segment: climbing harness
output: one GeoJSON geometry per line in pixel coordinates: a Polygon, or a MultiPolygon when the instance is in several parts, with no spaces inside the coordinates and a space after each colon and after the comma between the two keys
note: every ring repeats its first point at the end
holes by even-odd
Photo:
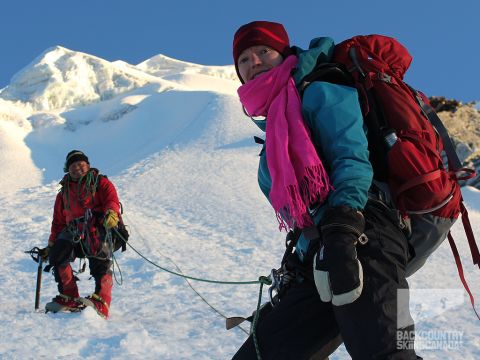
{"type": "MultiPolygon", "coordinates": [[[[112,261],[112,273],[116,283],[121,286],[123,283],[123,274],[114,253],[114,245],[112,233],[112,230],[117,232],[121,238],[121,239],[125,241],[123,237],[119,234],[115,228],[109,229],[105,229],[105,235],[103,240],[104,246],[102,244],[102,249],[106,254],[103,256],[94,255],[91,246],[89,229],[92,221],[94,218],[92,211],[87,208],[83,216],[72,220],[67,226],[67,230],[72,236],[72,241],[74,244],[78,244],[85,258],[101,260],[108,260],[112,261]],[[117,277],[117,270],[119,275],[117,277]]],[[[84,273],[86,266],[86,261],[80,256],[79,271],[73,271],[77,274],[84,273]]],[[[46,265],[45,271],[50,271],[52,265],[46,265]]]]}

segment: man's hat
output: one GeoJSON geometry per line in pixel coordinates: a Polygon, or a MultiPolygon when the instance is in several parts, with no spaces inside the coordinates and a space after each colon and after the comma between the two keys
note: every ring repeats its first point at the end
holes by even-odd
{"type": "Polygon", "coordinates": [[[64,166],[64,169],[63,169],[65,173],[69,171],[69,168],[72,163],[79,161],[85,161],[88,165],[89,163],[88,157],[81,151],[79,150],[72,150],[67,154],[66,159],[64,166]]]}

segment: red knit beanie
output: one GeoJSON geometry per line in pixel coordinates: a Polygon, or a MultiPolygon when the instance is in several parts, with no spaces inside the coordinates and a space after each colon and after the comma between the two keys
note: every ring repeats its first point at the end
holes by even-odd
{"type": "Polygon", "coordinates": [[[240,27],[235,33],[233,43],[233,58],[238,77],[243,82],[239,73],[237,64],[238,58],[242,52],[250,47],[258,45],[265,45],[279,52],[284,58],[291,54],[288,34],[282,24],[266,21],[254,21],[240,27]]]}

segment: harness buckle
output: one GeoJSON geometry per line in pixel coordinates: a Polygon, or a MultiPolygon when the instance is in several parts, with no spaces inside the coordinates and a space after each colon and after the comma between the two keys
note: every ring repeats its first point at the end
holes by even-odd
{"type": "Polygon", "coordinates": [[[296,281],[295,280],[297,276],[297,272],[288,270],[285,265],[278,269],[272,269],[269,278],[272,282],[270,287],[268,291],[271,305],[274,306],[278,304],[283,293],[288,288],[292,281],[296,281]]]}
{"type": "Polygon", "coordinates": [[[369,240],[366,234],[364,233],[363,232],[357,240],[359,244],[360,243],[361,245],[365,245],[368,241],[369,240]]]}
{"type": "Polygon", "coordinates": [[[278,304],[279,303],[278,294],[280,292],[282,280],[282,276],[280,270],[272,269],[270,274],[269,277],[271,279],[272,283],[268,290],[269,295],[270,299],[270,303],[274,306],[278,304]]]}

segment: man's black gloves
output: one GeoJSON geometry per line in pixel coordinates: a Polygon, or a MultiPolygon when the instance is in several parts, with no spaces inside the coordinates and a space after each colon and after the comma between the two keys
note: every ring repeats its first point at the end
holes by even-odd
{"type": "Polygon", "coordinates": [[[340,206],[327,209],[321,222],[320,227],[322,238],[321,246],[314,259],[314,280],[322,301],[327,302],[331,301],[333,305],[340,306],[354,302],[361,294],[363,286],[363,272],[361,264],[357,257],[356,246],[358,242],[365,244],[368,240],[364,233],[365,221],[363,214],[361,212],[345,206],[340,206]]]}
{"type": "Polygon", "coordinates": [[[47,261],[48,260],[49,252],[51,248],[50,244],[49,246],[46,247],[38,250],[38,254],[40,258],[41,257],[43,261],[47,261]]]}

